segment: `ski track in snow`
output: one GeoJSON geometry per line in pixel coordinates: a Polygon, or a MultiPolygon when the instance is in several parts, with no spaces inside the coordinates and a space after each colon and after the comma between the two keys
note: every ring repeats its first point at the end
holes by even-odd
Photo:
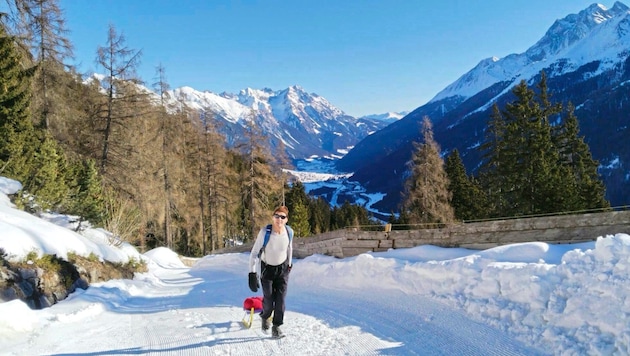
{"type": "Polygon", "coordinates": [[[240,321],[246,315],[242,308],[244,298],[262,293],[252,293],[247,289],[246,274],[241,270],[247,265],[244,255],[241,269],[216,263],[189,269],[164,270],[160,278],[147,277],[148,283],[138,280],[128,281],[118,280],[95,285],[50,308],[49,323],[40,327],[25,340],[18,340],[10,349],[24,351],[15,355],[320,355],[543,355],[542,351],[527,346],[498,330],[467,318],[462,312],[427,298],[400,293],[394,299],[391,292],[380,294],[377,288],[368,292],[308,288],[290,283],[283,331],[287,337],[276,340],[260,330],[260,318],[256,315],[251,329],[244,328],[240,321]],[[39,340],[54,340],[45,333],[58,334],[61,327],[69,337],[80,338],[66,346],[63,339],[43,344],[39,340]],[[128,286],[142,289],[157,286],[155,292],[129,295],[135,289],[128,286]],[[83,304],[78,313],[76,303],[83,304]],[[101,289],[91,294],[92,287],[101,289]]]}

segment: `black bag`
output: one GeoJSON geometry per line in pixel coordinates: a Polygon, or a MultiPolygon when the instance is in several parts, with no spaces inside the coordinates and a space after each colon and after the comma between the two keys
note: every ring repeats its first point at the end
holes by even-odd
{"type": "Polygon", "coordinates": [[[253,292],[257,292],[259,287],[260,287],[257,274],[254,272],[250,272],[248,276],[248,281],[250,290],[253,292]]]}

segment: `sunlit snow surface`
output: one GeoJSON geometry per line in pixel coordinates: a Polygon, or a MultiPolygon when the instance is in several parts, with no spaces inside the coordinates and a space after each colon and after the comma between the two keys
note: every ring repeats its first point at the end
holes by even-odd
{"type": "Polygon", "coordinates": [[[287,338],[275,341],[260,331],[260,321],[256,318],[251,329],[244,328],[242,304],[246,297],[256,295],[247,288],[248,253],[205,256],[188,268],[170,249],[158,248],[141,255],[131,246],[115,247],[108,245],[107,231],[90,229],[81,235],[71,231],[72,219],[52,213],[41,219],[14,209],[6,198],[20,185],[0,177],[0,244],[11,260],[22,260],[29,251],[61,254],[65,251],[92,252],[104,258],[111,256],[118,260],[141,258],[148,262],[149,272],[135,275],[134,280],[115,280],[94,284],[45,310],[32,310],[19,300],[0,303],[0,354],[7,355],[261,355],[613,355],[630,354],[630,236],[624,232],[599,238],[594,242],[571,245],[553,245],[535,242],[509,245],[483,251],[422,246],[377,253],[367,253],[344,259],[315,255],[294,262],[289,288],[284,329],[287,338]]]}

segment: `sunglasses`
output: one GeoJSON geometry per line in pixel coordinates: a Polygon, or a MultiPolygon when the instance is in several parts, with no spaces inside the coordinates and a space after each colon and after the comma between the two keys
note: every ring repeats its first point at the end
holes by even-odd
{"type": "Polygon", "coordinates": [[[286,215],[274,214],[273,216],[274,218],[278,218],[282,220],[286,219],[287,217],[286,215]]]}

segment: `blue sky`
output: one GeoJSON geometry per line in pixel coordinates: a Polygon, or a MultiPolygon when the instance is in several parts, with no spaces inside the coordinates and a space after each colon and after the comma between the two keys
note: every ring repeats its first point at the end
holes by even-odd
{"type": "MultiPolygon", "coordinates": [[[[538,41],[555,20],[583,10],[596,1],[570,0],[484,0],[480,1],[458,0],[427,1],[413,0],[325,0],[317,1],[295,0],[222,1],[218,0],[60,0],[79,69],[83,72],[99,71],[95,64],[97,47],[106,45],[108,27],[111,23],[126,39],[127,47],[143,52],[138,74],[148,84],[155,82],[155,69],[160,63],[165,67],[167,80],[172,88],[188,86],[198,90],[235,93],[246,88],[282,90],[292,85],[300,85],[308,92],[319,94],[350,115],[357,116],[395,111],[410,111],[422,105],[485,58],[523,52],[538,41]]],[[[611,8],[613,3],[607,0],[603,5],[611,8]]]]}

